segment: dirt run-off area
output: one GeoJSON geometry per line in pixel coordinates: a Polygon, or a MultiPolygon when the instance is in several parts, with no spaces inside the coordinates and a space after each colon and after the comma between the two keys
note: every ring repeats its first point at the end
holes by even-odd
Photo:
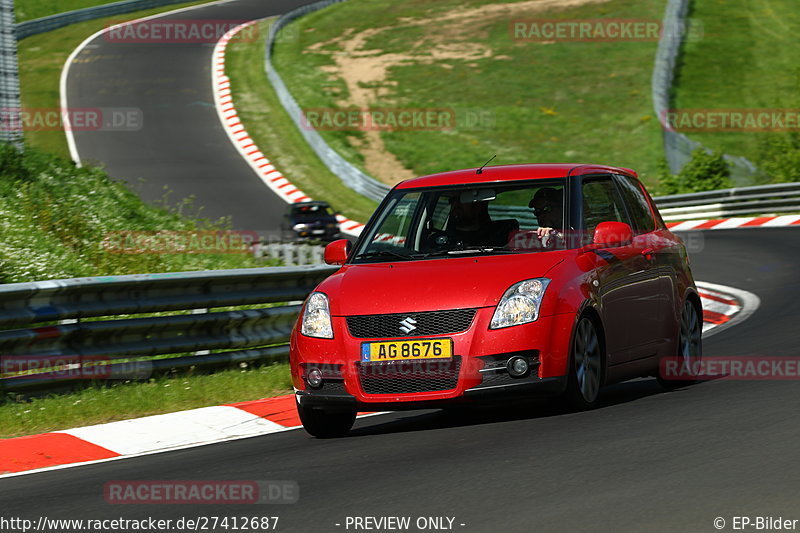
{"type": "MultiPolygon", "coordinates": [[[[367,109],[380,99],[391,99],[392,89],[396,83],[389,79],[389,72],[392,67],[414,64],[436,64],[444,68],[452,68],[448,61],[460,60],[473,61],[485,59],[508,60],[508,56],[497,55],[487,44],[488,26],[498,21],[540,16],[542,12],[566,9],[583,5],[604,3],[610,0],[526,0],[521,2],[489,4],[474,8],[454,10],[421,18],[406,17],[394,20],[386,26],[368,29],[357,33],[351,28],[335,39],[316,43],[306,49],[304,53],[329,55],[333,64],[322,68],[332,80],[340,79],[345,82],[349,96],[336,104],[341,107],[367,109]],[[384,53],[380,48],[370,48],[367,43],[378,43],[382,33],[400,27],[420,28],[425,38],[418,40],[406,53],[384,53]]],[[[363,156],[367,172],[381,181],[392,184],[415,176],[411,170],[404,167],[394,154],[387,150],[379,131],[367,130],[361,138],[350,136],[349,141],[363,156]]]]}

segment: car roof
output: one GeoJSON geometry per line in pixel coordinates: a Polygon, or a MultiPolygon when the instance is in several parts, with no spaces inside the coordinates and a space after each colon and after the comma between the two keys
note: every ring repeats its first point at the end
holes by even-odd
{"type": "Polygon", "coordinates": [[[638,177],[636,172],[626,168],[600,165],[564,164],[519,164],[517,165],[501,165],[484,167],[480,174],[476,173],[477,168],[473,168],[440,173],[409,179],[398,184],[396,188],[400,189],[465,184],[473,184],[555,178],[562,178],[568,175],[573,176],[600,173],[617,173],[638,177]]]}

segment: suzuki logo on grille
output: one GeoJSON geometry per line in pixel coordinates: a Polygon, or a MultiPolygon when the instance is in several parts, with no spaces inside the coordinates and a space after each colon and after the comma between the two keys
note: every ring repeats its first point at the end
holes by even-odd
{"type": "Polygon", "coordinates": [[[406,317],[405,319],[400,322],[401,325],[399,329],[405,333],[409,333],[414,330],[417,329],[416,325],[417,321],[410,317],[406,317]]]}

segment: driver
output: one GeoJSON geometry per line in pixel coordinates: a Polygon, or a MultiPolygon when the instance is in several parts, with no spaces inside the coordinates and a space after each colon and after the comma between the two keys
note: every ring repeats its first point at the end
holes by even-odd
{"type": "Polygon", "coordinates": [[[562,227],[563,205],[563,191],[548,186],[537,191],[527,207],[532,208],[534,214],[537,218],[539,226],[536,231],[537,237],[541,240],[543,245],[548,246],[554,237],[558,238],[562,237],[556,229],[562,227]]]}

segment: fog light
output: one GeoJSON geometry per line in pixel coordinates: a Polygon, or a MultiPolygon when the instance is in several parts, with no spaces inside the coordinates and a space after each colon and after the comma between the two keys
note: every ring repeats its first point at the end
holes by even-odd
{"type": "Polygon", "coordinates": [[[313,388],[317,388],[321,386],[323,380],[323,376],[321,370],[317,368],[312,368],[307,372],[306,379],[309,385],[313,388]]]}
{"type": "Polygon", "coordinates": [[[526,358],[521,356],[514,356],[509,359],[507,363],[507,370],[509,375],[516,378],[525,376],[530,371],[530,366],[526,358]]]}

